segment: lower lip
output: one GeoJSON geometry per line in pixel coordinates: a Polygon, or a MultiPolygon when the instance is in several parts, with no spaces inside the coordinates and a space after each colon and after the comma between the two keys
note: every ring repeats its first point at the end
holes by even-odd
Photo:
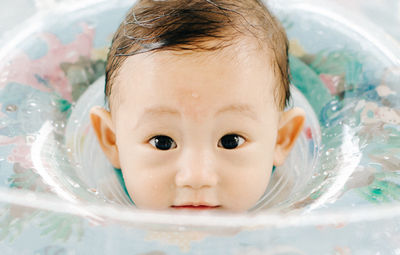
{"type": "Polygon", "coordinates": [[[184,206],[172,206],[173,209],[178,209],[195,210],[207,210],[216,209],[220,207],[221,206],[210,206],[200,205],[196,206],[192,205],[186,205],[184,206]]]}

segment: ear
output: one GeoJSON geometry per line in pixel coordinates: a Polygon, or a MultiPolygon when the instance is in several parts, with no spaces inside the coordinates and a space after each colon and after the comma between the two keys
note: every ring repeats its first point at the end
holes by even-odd
{"type": "Polygon", "coordinates": [[[275,149],[274,158],[274,166],[279,166],[283,164],[286,158],[294,145],[297,138],[301,132],[304,124],[305,118],[305,112],[300,108],[295,107],[289,110],[282,113],[279,123],[279,127],[275,149]]]}
{"type": "Polygon", "coordinates": [[[116,138],[113,126],[110,112],[99,106],[94,106],[90,111],[90,115],[92,126],[95,132],[98,139],[100,145],[103,151],[112,165],[116,168],[120,168],[119,156],[118,149],[116,143],[116,138]]]}

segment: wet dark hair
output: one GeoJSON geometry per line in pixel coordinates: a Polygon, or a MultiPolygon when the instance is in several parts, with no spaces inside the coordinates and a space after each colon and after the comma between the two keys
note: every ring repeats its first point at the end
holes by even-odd
{"type": "Polygon", "coordinates": [[[139,0],[130,10],[114,35],[107,60],[105,96],[109,101],[116,76],[127,57],[147,52],[168,51],[191,51],[195,52],[219,50],[231,45],[238,41],[243,36],[253,36],[264,49],[270,49],[271,60],[275,74],[279,82],[275,89],[275,96],[278,107],[283,110],[290,99],[288,63],[288,42],[286,34],[281,25],[260,0],[139,0]]]}

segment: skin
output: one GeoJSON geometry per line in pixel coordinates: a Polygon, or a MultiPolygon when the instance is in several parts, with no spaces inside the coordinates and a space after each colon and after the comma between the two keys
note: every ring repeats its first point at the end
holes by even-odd
{"type": "Polygon", "coordinates": [[[235,44],[217,52],[183,53],[167,51],[142,54],[130,57],[126,60],[116,78],[113,92],[111,112],[99,107],[94,107],[91,111],[92,124],[104,152],[115,168],[121,168],[128,192],[138,208],[160,210],[171,209],[246,211],[254,205],[265,191],[270,178],[273,165],[278,166],[283,163],[302,128],[304,120],[304,112],[297,108],[284,112],[277,109],[276,101],[273,96],[277,81],[268,55],[256,49],[245,48],[235,44]],[[155,145],[157,134],[171,137],[172,144],[170,150],[159,150],[155,145]],[[220,138],[233,133],[238,145],[235,149],[226,149],[220,138]]]}

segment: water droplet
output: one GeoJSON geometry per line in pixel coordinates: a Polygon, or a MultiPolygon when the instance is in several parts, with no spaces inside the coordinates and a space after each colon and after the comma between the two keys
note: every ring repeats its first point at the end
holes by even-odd
{"type": "Polygon", "coordinates": [[[12,104],[6,106],[6,111],[9,112],[15,112],[18,108],[16,105],[12,104]]]}
{"type": "Polygon", "coordinates": [[[36,136],[32,135],[27,135],[25,138],[27,144],[33,144],[31,143],[35,142],[36,138],[36,136]]]}
{"type": "Polygon", "coordinates": [[[28,106],[32,107],[36,107],[37,105],[38,104],[34,101],[30,101],[28,104],[28,106]]]}
{"type": "Polygon", "coordinates": [[[95,188],[90,188],[86,190],[88,190],[88,191],[96,195],[100,194],[99,193],[95,188]]]}

